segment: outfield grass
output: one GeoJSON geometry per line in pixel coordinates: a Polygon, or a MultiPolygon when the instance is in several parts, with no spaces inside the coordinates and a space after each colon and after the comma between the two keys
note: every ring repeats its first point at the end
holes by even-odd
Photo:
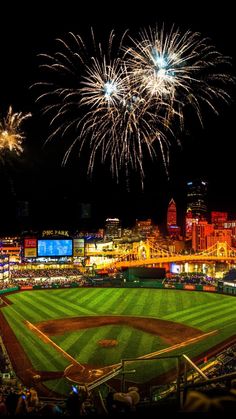
{"type": "MultiPolygon", "coordinates": [[[[2,308],[4,314],[29,357],[36,370],[53,371],[63,371],[69,363],[55,348],[44,342],[32,331],[25,326],[25,320],[35,323],[46,320],[82,316],[113,315],[124,315],[157,318],[185,324],[207,332],[218,329],[218,333],[184,349],[184,353],[192,357],[196,356],[229,337],[235,334],[236,318],[236,298],[229,296],[201,292],[172,290],[136,289],[113,288],[101,289],[76,288],[70,289],[27,291],[7,296],[13,304],[2,308]]],[[[163,348],[167,346],[159,337],[127,326],[119,325],[110,325],[69,332],[65,331],[63,335],[51,336],[52,340],[68,353],[82,363],[102,366],[117,363],[123,358],[137,357],[163,348]],[[114,348],[102,348],[96,344],[101,339],[117,339],[119,345],[114,348]]],[[[160,373],[166,372],[174,364],[167,361],[151,361],[149,362],[135,364],[136,373],[133,379],[137,382],[145,381],[154,377],[160,373]]],[[[179,349],[170,354],[180,353],[179,349]]]]}

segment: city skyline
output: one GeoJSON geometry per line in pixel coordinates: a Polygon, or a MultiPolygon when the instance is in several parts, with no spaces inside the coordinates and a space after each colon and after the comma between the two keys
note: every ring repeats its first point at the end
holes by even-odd
{"type": "MultiPolygon", "coordinates": [[[[32,112],[32,118],[25,122],[26,139],[24,143],[24,153],[20,156],[10,156],[5,163],[1,165],[2,190],[4,197],[1,213],[2,218],[9,223],[13,220],[13,201],[30,201],[30,211],[34,210],[37,215],[39,228],[47,227],[54,222],[59,227],[65,225],[71,214],[75,224],[81,222],[81,204],[91,203],[92,212],[91,216],[96,226],[108,217],[118,217],[128,224],[138,218],[153,218],[156,223],[163,221],[170,198],[174,198],[180,211],[184,211],[186,182],[196,178],[206,179],[208,183],[209,210],[236,212],[236,200],[233,194],[234,177],[233,135],[235,107],[235,88],[232,87],[232,104],[223,106],[218,116],[207,111],[203,117],[204,125],[203,129],[193,120],[191,115],[181,140],[181,148],[174,141],[170,151],[169,180],[166,175],[164,165],[160,158],[152,162],[147,159],[144,166],[145,173],[144,188],[141,190],[135,171],[128,179],[123,176],[118,186],[115,179],[111,179],[109,167],[98,165],[91,180],[87,180],[86,165],[74,152],[68,165],[61,169],[61,163],[65,147],[59,140],[44,144],[48,134],[47,121],[42,115],[29,88],[40,77],[38,54],[47,53],[54,47],[55,39],[70,31],[84,35],[92,25],[100,40],[107,39],[111,30],[121,33],[128,28],[135,33],[141,28],[164,23],[170,26],[174,24],[183,31],[189,30],[198,31],[210,38],[212,42],[222,54],[231,56],[234,64],[233,28],[230,9],[219,10],[215,9],[202,15],[200,8],[191,12],[184,7],[169,10],[163,6],[153,10],[148,8],[129,11],[121,5],[111,17],[107,4],[103,2],[104,7],[87,9],[76,14],[75,6],[69,5],[67,9],[60,6],[51,11],[38,4],[35,10],[25,7],[13,10],[11,14],[13,25],[1,27],[1,52],[4,59],[3,72],[0,85],[0,114],[5,114],[10,104],[16,112],[32,112]]],[[[231,73],[235,75],[234,65],[231,73]]],[[[5,227],[5,221],[0,228],[5,227]]]]}

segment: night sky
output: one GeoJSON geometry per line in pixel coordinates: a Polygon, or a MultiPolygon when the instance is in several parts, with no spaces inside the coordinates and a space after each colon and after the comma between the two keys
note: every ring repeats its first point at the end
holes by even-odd
{"type": "Polygon", "coordinates": [[[183,147],[177,146],[174,140],[170,152],[169,179],[167,178],[160,155],[154,162],[144,160],[145,176],[144,187],[142,190],[137,176],[134,172],[128,180],[122,175],[119,185],[112,179],[108,166],[96,165],[92,179],[88,179],[86,172],[87,166],[86,158],[79,159],[75,150],[65,168],[61,166],[62,159],[68,144],[59,139],[45,144],[49,132],[47,119],[42,114],[39,106],[35,102],[36,96],[29,87],[41,78],[38,55],[55,50],[55,37],[63,38],[69,31],[79,34],[85,39],[92,25],[97,39],[107,39],[112,28],[118,34],[122,34],[125,29],[129,29],[132,35],[138,34],[139,29],[157,24],[161,26],[163,22],[167,25],[176,24],[183,32],[190,29],[210,38],[218,51],[233,58],[232,72],[235,76],[235,30],[234,13],[229,0],[218,4],[205,2],[188,2],[188,7],[181,2],[174,6],[169,2],[163,2],[145,1],[142,6],[133,1],[105,2],[86,2],[81,8],[81,1],[67,0],[63,5],[51,2],[33,2],[29,7],[10,5],[1,8],[0,42],[1,64],[0,87],[0,112],[3,116],[11,104],[16,112],[32,112],[32,117],[23,126],[26,136],[24,143],[24,153],[20,156],[6,155],[0,164],[1,186],[0,233],[18,232],[22,229],[67,228],[73,231],[77,229],[103,227],[106,217],[120,217],[124,226],[133,225],[136,218],[152,218],[155,223],[163,223],[168,202],[173,197],[177,203],[180,222],[185,206],[185,183],[193,178],[200,177],[209,182],[209,210],[229,211],[231,216],[236,218],[235,169],[234,143],[235,139],[235,88],[231,88],[232,104],[222,105],[219,117],[206,110],[203,118],[204,128],[190,115],[186,129],[179,137],[183,147]],[[91,213],[89,219],[83,218],[82,203],[90,203],[91,213]],[[29,201],[29,217],[24,217],[24,201],[29,201]]]}

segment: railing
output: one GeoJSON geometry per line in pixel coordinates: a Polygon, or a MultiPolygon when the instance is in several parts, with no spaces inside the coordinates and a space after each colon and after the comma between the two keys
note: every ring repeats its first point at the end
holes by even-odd
{"type": "Polygon", "coordinates": [[[110,372],[97,379],[91,383],[86,386],[89,391],[94,389],[105,383],[111,379],[122,373],[122,365],[119,365],[119,366],[110,372]]]}
{"type": "Polygon", "coordinates": [[[198,381],[193,383],[185,384],[183,389],[185,390],[190,389],[202,387],[217,383],[229,382],[230,381],[234,379],[236,379],[236,372],[232,372],[232,373],[225,374],[223,375],[208,379],[206,383],[206,381],[198,381]]]}
{"type": "MultiPolygon", "coordinates": [[[[94,389],[98,387],[102,384],[108,381],[112,378],[118,375],[121,375],[121,379],[120,392],[126,392],[126,377],[128,374],[135,373],[135,370],[127,370],[127,365],[133,364],[135,362],[148,362],[156,360],[172,359],[176,359],[176,373],[175,375],[176,379],[172,383],[167,391],[165,391],[165,397],[171,394],[175,394],[176,398],[176,405],[177,409],[181,409],[183,404],[184,397],[187,389],[195,386],[199,387],[203,385],[211,385],[219,380],[219,376],[213,379],[209,379],[205,373],[187,356],[184,353],[179,355],[159,356],[147,359],[133,358],[126,359],[122,359],[120,367],[113,373],[108,374],[105,376],[98,379],[88,386],[88,390],[94,389]],[[201,381],[194,383],[189,384],[189,380],[194,380],[192,379],[201,381]],[[187,367],[191,367],[195,374],[189,372],[189,368],[187,367]],[[184,364],[180,365],[183,360],[184,364]]],[[[221,377],[221,381],[227,380],[231,379],[236,378],[236,372],[221,377]]]]}
{"type": "MultiPolygon", "coordinates": [[[[128,374],[135,373],[135,370],[127,370],[127,364],[131,364],[135,362],[149,362],[155,360],[172,359],[176,359],[176,368],[175,379],[169,385],[168,390],[162,391],[162,400],[171,395],[171,394],[175,396],[175,403],[176,411],[181,411],[185,398],[186,393],[188,389],[207,387],[214,385],[216,383],[228,382],[236,378],[236,372],[231,373],[209,379],[205,373],[187,356],[184,354],[179,354],[181,355],[158,356],[151,359],[145,359],[135,358],[123,359],[119,365],[114,370],[103,376],[97,379],[92,383],[86,386],[87,390],[96,390],[95,393],[99,394],[100,401],[105,405],[98,387],[107,382],[111,379],[120,375],[121,377],[120,392],[126,392],[126,377],[128,374]],[[194,372],[194,374],[187,368],[190,367],[194,372]],[[188,382],[194,379],[194,382],[188,382]]],[[[151,397],[148,403],[145,402],[145,407],[148,407],[149,403],[151,407],[156,406],[158,410],[158,402],[153,404],[151,397]]],[[[152,389],[159,388],[159,386],[153,386],[152,389]]],[[[41,398],[47,403],[47,398],[41,398]]],[[[104,413],[106,409],[104,406],[104,413]]]]}

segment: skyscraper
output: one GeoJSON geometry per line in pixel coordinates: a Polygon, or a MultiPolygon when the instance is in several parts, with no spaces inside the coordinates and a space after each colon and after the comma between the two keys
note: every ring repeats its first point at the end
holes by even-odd
{"type": "Polygon", "coordinates": [[[111,239],[121,237],[121,233],[120,220],[117,218],[108,218],[106,219],[105,228],[105,236],[107,239],[111,239]]]}
{"type": "Polygon", "coordinates": [[[169,227],[171,225],[176,225],[177,223],[177,215],[176,204],[173,197],[169,203],[167,213],[167,227],[169,227]]]}
{"type": "Polygon", "coordinates": [[[180,236],[181,232],[181,230],[179,226],[177,224],[177,215],[176,204],[173,197],[169,203],[167,211],[167,229],[168,233],[172,238],[176,238],[180,236]]]}
{"type": "Polygon", "coordinates": [[[207,210],[207,201],[206,203],[207,195],[207,186],[208,186],[207,182],[199,179],[197,179],[187,183],[187,210],[191,210],[193,218],[205,218],[207,210]]]}

